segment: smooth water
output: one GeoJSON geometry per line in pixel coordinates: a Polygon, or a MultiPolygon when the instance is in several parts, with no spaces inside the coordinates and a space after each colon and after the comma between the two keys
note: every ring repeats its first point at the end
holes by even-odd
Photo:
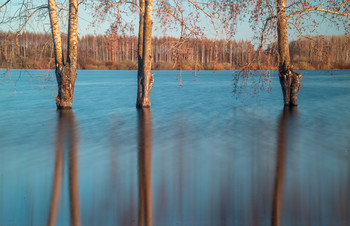
{"type": "Polygon", "coordinates": [[[298,109],[284,110],[278,78],[274,73],[272,93],[263,93],[259,99],[249,97],[237,99],[233,94],[233,77],[231,71],[202,71],[197,74],[196,82],[193,72],[182,72],[184,88],[178,87],[180,71],[155,71],[155,81],[151,96],[152,109],[138,112],[135,107],[136,95],[136,71],[79,71],[76,83],[73,112],[57,112],[54,99],[56,88],[51,79],[36,78],[23,71],[17,82],[20,71],[12,70],[12,81],[16,82],[16,89],[7,77],[0,82],[0,225],[47,225],[50,220],[58,225],[121,225],[160,225],[209,225],[313,225],[318,226],[350,225],[350,71],[303,71],[303,84],[300,92],[298,109]]]}

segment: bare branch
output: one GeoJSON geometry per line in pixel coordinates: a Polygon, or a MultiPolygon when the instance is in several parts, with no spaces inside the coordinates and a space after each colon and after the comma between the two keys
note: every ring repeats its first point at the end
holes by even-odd
{"type": "Polygon", "coordinates": [[[260,38],[260,44],[258,48],[259,51],[262,47],[264,39],[266,29],[269,22],[271,20],[276,18],[276,15],[272,16],[271,16],[266,19],[265,22],[264,26],[263,26],[260,38]]]}
{"type": "Polygon", "coordinates": [[[158,12],[162,12],[166,13],[170,15],[177,21],[182,25],[180,26],[184,26],[185,28],[193,33],[197,33],[195,31],[185,24],[183,19],[181,19],[174,14],[169,11],[161,9],[155,9],[154,11],[158,12]]]}
{"type": "Polygon", "coordinates": [[[341,16],[350,17],[350,13],[343,13],[339,11],[336,11],[328,9],[316,7],[310,7],[312,8],[308,8],[298,11],[297,11],[287,16],[287,20],[288,20],[293,17],[300,14],[307,12],[323,12],[337,15],[341,16]]]}
{"type": "Polygon", "coordinates": [[[212,15],[207,12],[202,8],[200,6],[199,7],[197,2],[195,2],[191,1],[193,0],[188,0],[188,2],[192,4],[195,8],[200,10],[202,12],[209,18],[210,18],[212,24],[214,28],[214,29],[216,32],[217,34],[217,29],[214,22],[214,18],[215,19],[221,20],[217,17],[215,17],[212,13],[212,15]]]}
{"type": "Polygon", "coordinates": [[[4,4],[0,6],[0,12],[2,7],[3,8],[6,4],[7,6],[7,2],[8,3],[12,0],[7,0],[4,4]]]}
{"type": "Polygon", "coordinates": [[[17,36],[21,33],[24,28],[34,14],[35,14],[39,11],[43,9],[48,9],[48,5],[44,5],[39,7],[31,13],[26,19],[26,20],[19,30],[17,32],[17,36]]]}
{"type": "Polygon", "coordinates": [[[325,0],[325,1],[321,3],[318,7],[320,7],[324,4],[330,0],[325,0]]]}
{"type": "Polygon", "coordinates": [[[350,1],[350,0],[344,0],[340,6],[338,10],[338,11],[342,11],[341,10],[344,6],[344,5],[350,1]]]}
{"type": "Polygon", "coordinates": [[[315,40],[308,36],[303,35],[302,31],[300,29],[295,23],[289,21],[286,23],[293,25],[296,29],[301,37],[303,37],[313,41],[315,41],[315,40]]]}

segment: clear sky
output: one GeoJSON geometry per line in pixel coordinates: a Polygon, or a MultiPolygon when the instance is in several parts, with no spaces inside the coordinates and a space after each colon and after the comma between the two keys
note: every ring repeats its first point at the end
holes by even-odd
{"type": "MultiPolygon", "coordinates": [[[[81,5],[79,11],[79,22],[78,31],[80,36],[90,34],[104,34],[108,30],[109,26],[113,21],[113,18],[109,18],[103,23],[96,27],[91,26],[93,19],[91,11],[91,8],[86,9],[85,5],[81,5]]],[[[247,21],[243,21],[238,24],[236,35],[235,38],[238,40],[252,40],[254,33],[249,25],[247,21]]],[[[33,19],[28,25],[26,30],[31,31],[41,32],[45,31],[49,32],[49,19],[47,15],[46,17],[39,20],[33,19]]],[[[330,26],[325,24],[320,26],[317,33],[312,33],[311,35],[323,34],[326,35],[335,35],[343,34],[346,32],[343,30],[337,30],[335,26],[330,26]]],[[[14,28],[17,27],[13,24],[6,26],[1,25],[0,30],[5,31],[11,30],[16,31],[14,28]]],[[[159,28],[158,30],[156,22],[154,28],[154,36],[163,36],[164,34],[159,28]]],[[[295,31],[291,30],[289,34],[290,40],[293,40],[297,38],[297,35],[295,31]]],[[[179,31],[169,31],[166,36],[178,36],[179,31]]],[[[137,18],[135,16],[134,21],[135,32],[138,28],[137,18]]],[[[61,24],[62,31],[65,31],[67,29],[66,24],[61,24]]],[[[214,32],[209,30],[208,33],[210,38],[213,38],[214,36],[209,34],[213,34],[214,32]]],[[[9,5],[9,11],[13,10],[17,7],[9,5]]],[[[217,38],[225,38],[220,36],[217,38]]],[[[211,26],[207,26],[208,28],[211,26]]]]}
{"type": "MultiPolygon", "coordinates": [[[[79,28],[79,35],[94,34],[104,34],[108,30],[109,26],[113,21],[111,19],[97,27],[91,27],[91,23],[93,19],[89,12],[84,7],[80,7],[79,28]]],[[[252,40],[254,35],[254,30],[253,32],[247,20],[238,23],[237,31],[234,39],[241,40],[252,40]]],[[[311,33],[307,35],[320,35],[318,34],[327,35],[338,35],[345,34],[344,29],[338,30],[335,26],[331,26],[326,24],[322,24],[319,28],[316,33],[311,33]]],[[[289,34],[290,40],[294,40],[298,38],[296,30],[290,30],[289,34]]],[[[165,35],[160,31],[157,31],[157,26],[155,23],[154,30],[154,36],[161,36],[165,35]]],[[[177,36],[179,31],[171,31],[166,35],[171,36],[177,36]]],[[[138,23],[135,23],[135,31],[137,31],[138,23]]],[[[209,31],[208,33],[213,33],[209,31]]]]}

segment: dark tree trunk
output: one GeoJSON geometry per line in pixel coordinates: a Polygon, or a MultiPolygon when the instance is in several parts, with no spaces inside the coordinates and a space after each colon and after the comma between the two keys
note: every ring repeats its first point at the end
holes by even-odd
{"type": "Polygon", "coordinates": [[[56,67],[56,75],[58,87],[58,94],[56,98],[56,104],[58,109],[67,109],[72,108],[74,90],[74,86],[77,75],[76,68],[68,64],[68,65],[56,67]]]}
{"type": "Polygon", "coordinates": [[[287,22],[287,18],[285,13],[286,9],[286,4],[287,0],[277,0],[277,25],[278,41],[279,63],[279,74],[280,82],[284,99],[284,106],[296,106],[298,103],[298,94],[300,87],[302,75],[293,71],[291,67],[290,60],[289,46],[288,39],[287,22]]]}
{"type": "Polygon", "coordinates": [[[297,106],[298,104],[298,93],[300,89],[302,75],[299,73],[294,72],[293,70],[289,68],[288,70],[283,70],[279,69],[279,77],[283,95],[284,101],[284,105],[287,106],[297,106]]]}
{"type": "Polygon", "coordinates": [[[137,88],[138,86],[137,93],[137,97],[136,106],[139,107],[141,106],[142,101],[143,85],[142,87],[143,72],[142,70],[143,66],[143,62],[142,58],[143,52],[143,42],[144,22],[145,4],[145,0],[141,0],[139,1],[140,9],[140,18],[139,25],[138,44],[138,76],[137,83],[138,81],[137,88]]]}

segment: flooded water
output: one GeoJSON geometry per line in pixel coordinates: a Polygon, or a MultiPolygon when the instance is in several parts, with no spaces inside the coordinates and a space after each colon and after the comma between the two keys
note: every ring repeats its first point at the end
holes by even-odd
{"type": "Polygon", "coordinates": [[[306,225],[325,226],[350,225],[350,71],[335,71],[331,74],[324,71],[303,71],[303,84],[300,92],[298,109],[283,109],[278,77],[274,74],[272,94],[263,93],[259,98],[236,99],[232,92],[233,82],[232,71],[203,71],[198,73],[196,80],[192,72],[183,72],[184,87],[177,87],[179,71],[155,71],[155,81],[152,93],[152,109],[139,111],[135,108],[136,94],[136,71],[79,71],[76,85],[73,111],[56,111],[54,96],[56,88],[50,79],[44,87],[40,79],[29,79],[27,72],[23,72],[18,80],[19,71],[13,70],[12,81],[17,83],[15,88],[7,78],[0,83],[0,225],[147,225],[162,226],[183,225],[214,226],[235,225],[239,226],[268,225],[306,225]]]}

